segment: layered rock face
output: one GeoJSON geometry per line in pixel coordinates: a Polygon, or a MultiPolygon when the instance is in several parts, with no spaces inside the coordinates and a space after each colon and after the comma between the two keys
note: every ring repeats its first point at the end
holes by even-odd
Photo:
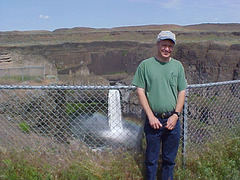
{"type": "Polygon", "coordinates": [[[216,82],[221,81],[227,81],[232,80],[239,79],[239,75],[240,55],[239,50],[240,52],[240,44],[224,45],[216,44],[207,42],[209,43],[192,43],[182,44],[178,46],[175,52],[175,57],[180,60],[181,60],[185,68],[187,78],[189,83],[193,84],[194,83],[216,82]]]}
{"type": "MultiPolygon", "coordinates": [[[[140,62],[145,59],[152,56],[156,53],[156,47],[155,43],[145,43],[125,41],[115,41],[111,42],[101,42],[79,43],[66,43],[55,45],[40,45],[17,47],[0,47],[0,52],[8,57],[8,62],[1,63],[2,67],[6,64],[11,64],[10,67],[35,66],[46,66],[46,74],[51,75],[61,74],[68,75],[78,75],[83,76],[94,75],[98,76],[119,74],[123,73],[130,77],[133,75],[140,62]]],[[[185,67],[186,75],[189,84],[234,80],[235,79],[239,79],[240,55],[240,44],[232,44],[228,45],[218,44],[210,42],[196,43],[179,43],[176,45],[173,57],[181,61],[185,67]]]]}

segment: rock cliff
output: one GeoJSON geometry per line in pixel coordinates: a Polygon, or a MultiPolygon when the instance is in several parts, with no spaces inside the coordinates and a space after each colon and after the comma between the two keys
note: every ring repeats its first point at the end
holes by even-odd
{"type": "MultiPolygon", "coordinates": [[[[139,63],[143,60],[155,54],[156,47],[154,43],[145,43],[121,41],[115,41],[113,42],[101,42],[79,43],[65,43],[57,45],[39,45],[20,47],[5,47],[0,49],[11,61],[13,67],[20,66],[46,66],[46,73],[50,75],[57,75],[55,74],[82,76],[95,75],[108,77],[112,76],[113,80],[118,75],[124,74],[129,76],[133,75],[139,63]]],[[[178,43],[174,52],[173,57],[181,61],[185,67],[186,75],[189,84],[232,80],[235,79],[239,79],[240,55],[240,44],[225,45],[217,44],[210,42],[206,42],[202,43],[178,43]]],[[[119,76],[121,81],[121,76],[119,76]]]]}
{"type": "Polygon", "coordinates": [[[149,26],[131,27],[108,29],[77,28],[69,29],[62,29],[51,32],[44,31],[34,32],[0,32],[0,68],[15,67],[44,66],[47,75],[52,75],[70,78],[89,77],[87,76],[105,78],[107,81],[103,81],[105,85],[108,81],[119,81],[128,85],[139,63],[143,60],[154,55],[156,51],[156,46],[154,40],[161,29],[169,29],[175,32],[178,38],[178,43],[174,51],[173,57],[181,61],[185,67],[186,75],[189,84],[232,80],[239,79],[240,57],[240,24],[202,24],[204,25],[182,26],[149,26]]]}

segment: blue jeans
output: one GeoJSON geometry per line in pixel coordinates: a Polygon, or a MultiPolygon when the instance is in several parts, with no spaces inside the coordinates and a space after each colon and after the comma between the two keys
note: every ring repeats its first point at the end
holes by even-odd
{"type": "MultiPolygon", "coordinates": [[[[162,174],[162,180],[172,180],[173,178],[173,172],[175,164],[175,160],[177,153],[178,150],[181,133],[181,128],[179,120],[178,120],[174,129],[173,130],[169,130],[164,127],[163,127],[159,129],[154,129],[150,126],[148,118],[146,118],[144,129],[146,140],[147,142],[145,162],[146,166],[146,170],[145,179],[148,180],[155,180],[157,172],[159,156],[161,144],[162,142],[162,168],[161,166],[162,174]]],[[[164,119],[158,118],[160,122],[164,125],[167,122],[168,118],[164,119]]]]}

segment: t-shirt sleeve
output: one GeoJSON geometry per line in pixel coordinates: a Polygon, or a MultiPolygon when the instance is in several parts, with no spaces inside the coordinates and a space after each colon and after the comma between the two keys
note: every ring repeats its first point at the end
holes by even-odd
{"type": "Polygon", "coordinates": [[[132,81],[132,85],[145,89],[146,85],[146,81],[144,75],[144,67],[143,69],[142,64],[140,64],[137,69],[134,76],[132,81]]]}
{"type": "Polygon", "coordinates": [[[188,87],[186,77],[185,79],[185,74],[183,65],[181,63],[180,68],[180,72],[178,78],[178,91],[180,91],[184,90],[188,87]]]}

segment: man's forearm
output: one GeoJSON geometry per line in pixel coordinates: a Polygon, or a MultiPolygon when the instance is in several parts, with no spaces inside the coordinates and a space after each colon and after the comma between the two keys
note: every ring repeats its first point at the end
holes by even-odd
{"type": "Polygon", "coordinates": [[[185,98],[186,90],[183,90],[178,93],[177,103],[175,109],[176,112],[181,112],[184,104],[185,98]]]}
{"type": "Polygon", "coordinates": [[[149,103],[146,97],[145,93],[145,89],[141,88],[137,88],[137,94],[140,102],[145,112],[148,117],[154,116],[154,115],[149,105],[149,103]]]}
{"type": "Polygon", "coordinates": [[[148,118],[150,126],[155,129],[158,129],[162,127],[162,125],[159,120],[155,117],[149,105],[149,103],[145,94],[145,89],[141,88],[137,88],[137,92],[139,100],[148,118]]]}

